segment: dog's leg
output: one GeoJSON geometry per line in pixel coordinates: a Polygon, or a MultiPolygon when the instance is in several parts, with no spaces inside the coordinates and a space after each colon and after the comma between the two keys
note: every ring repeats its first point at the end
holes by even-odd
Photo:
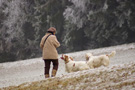
{"type": "Polygon", "coordinates": [[[67,69],[67,67],[65,67],[65,71],[69,73],[70,73],[70,70],[67,69]]]}
{"type": "Polygon", "coordinates": [[[110,62],[108,61],[105,62],[104,60],[103,64],[106,68],[108,66],[110,62]]]}
{"type": "Polygon", "coordinates": [[[92,65],[89,67],[92,69],[94,69],[94,66],[92,65]]]}

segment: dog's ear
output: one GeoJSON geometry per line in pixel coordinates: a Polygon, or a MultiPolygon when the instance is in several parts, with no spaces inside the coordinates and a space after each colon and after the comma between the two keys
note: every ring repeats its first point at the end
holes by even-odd
{"type": "Polygon", "coordinates": [[[92,56],[88,56],[88,59],[92,58],[90,57],[92,56]]]}
{"type": "Polygon", "coordinates": [[[65,57],[66,61],[68,58],[68,56],[66,54],[65,57]]]}
{"type": "Polygon", "coordinates": [[[70,58],[73,62],[73,58],[71,57],[70,58]]]}
{"type": "Polygon", "coordinates": [[[85,57],[87,62],[89,60],[89,56],[86,52],[85,57]]]}

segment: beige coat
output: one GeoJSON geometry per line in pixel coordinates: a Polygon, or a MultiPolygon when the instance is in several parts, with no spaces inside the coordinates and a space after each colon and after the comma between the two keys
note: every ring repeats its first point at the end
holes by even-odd
{"type": "Polygon", "coordinates": [[[55,35],[50,35],[47,39],[45,43],[45,45],[43,45],[46,38],[50,33],[47,33],[42,39],[40,43],[40,47],[42,48],[42,55],[43,59],[58,59],[58,53],[56,49],[56,48],[60,46],[60,44],[57,39],[55,35]]]}

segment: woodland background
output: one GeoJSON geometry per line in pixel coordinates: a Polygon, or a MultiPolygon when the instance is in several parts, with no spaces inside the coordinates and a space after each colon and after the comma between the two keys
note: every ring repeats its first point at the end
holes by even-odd
{"type": "Polygon", "coordinates": [[[52,26],[58,30],[56,35],[62,46],[58,48],[58,53],[65,53],[97,48],[118,45],[128,43],[135,42],[135,0],[0,0],[0,62],[5,62],[12,61],[21,60],[38,57],[41,57],[42,52],[39,46],[41,39],[45,34],[48,28],[52,26]]]}

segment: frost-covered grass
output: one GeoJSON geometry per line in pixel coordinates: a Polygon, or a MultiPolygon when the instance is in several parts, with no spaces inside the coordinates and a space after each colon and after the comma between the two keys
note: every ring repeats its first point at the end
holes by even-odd
{"type": "Polygon", "coordinates": [[[4,90],[65,90],[101,90],[112,90],[116,89],[121,90],[134,90],[135,88],[135,62],[132,62],[132,63],[117,65],[116,65],[109,67],[104,67],[93,69],[82,71],[71,73],[57,77],[47,79],[30,83],[25,83],[18,86],[12,86],[1,89],[4,90]]]}
{"type": "MultiPolygon", "coordinates": [[[[86,50],[78,52],[66,53],[67,54],[73,57],[75,61],[81,60],[85,60],[85,53],[90,52],[91,52],[95,55],[103,54],[105,53],[109,53],[114,50],[116,50],[116,56],[114,56],[111,60],[109,67],[105,68],[106,67],[102,67],[95,69],[93,69],[86,71],[71,73],[69,74],[65,72],[65,64],[63,60],[59,59],[59,68],[56,77],[54,78],[45,79],[43,73],[44,75],[44,63],[42,59],[43,58],[37,58],[19,61],[3,63],[0,63],[0,88],[5,87],[9,87],[4,89],[6,90],[10,90],[8,89],[14,90],[15,86],[18,89],[17,87],[23,87],[20,89],[28,88],[25,86],[28,86],[30,88],[37,88],[35,87],[36,85],[38,89],[39,88],[41,84],[41,87],[48,88],[62,89],[69,88],[79,90],[84,88],[85,90],[89,90],[88,88],[96,89],[98,87],[99,89],[102,88],[101,84],[106,87],[112,87],[114,84],[114,87],[118,86],[122,84],[122,88],[129,88],[131,89],[135,87],[130,87],[133,85],[124,85],[123,86],[124,82],[129,84],[129,82],[133,84],[134,84],[134,80],[133,82],[135,75],[133,78],[134,73],[130,75],[128,75],[128,78],[127,78],[123,76],[120,78],[117,76],[123,74],[119,71],[116,72],[116,69],[125,70],[126,74],[127,73],[126,68],[129,67],[130,67],[129,72],[134,72],[130,66],[131,66],[134,64],[129,62],[135,62],[135,53],[134,55],[135,49],[135,43],[130,43],[132,44],[127,44],[115,46],[101,48],[89,50],[86,50]],[[105,81],[107,76],[108,74],[108,79],[106,79],[110,81],[105,81]],[[112,86],[106,86],[106,83],[110,83],[108,84],[112,86]],[[101,75],[97,75],[101,72],[103,73],[101,75]],[[119,72],[122,74],[117,74],[117,72],[119,72]],[[120,83],[116,83],[115,80],[118,82],[120,83]],[[34,85],[34,87],[32,86],[30,85],[34,85]],[[116,79],[114,77],[115,77],[116,75],[116,79]],[[109,77],[113,77],[111,78],[109,78],[109,77]],[[119,81],[117,81],[118,78],[119,81]],[[122,83],[119,82],[121,81],[122,83]],[[125,68],[124,66],[125,64],[125,68]],[[114,71],[113,69],[114,67],[114,71]]],[[[59,58],[61,55],[60,53],[59,58]]]]}

